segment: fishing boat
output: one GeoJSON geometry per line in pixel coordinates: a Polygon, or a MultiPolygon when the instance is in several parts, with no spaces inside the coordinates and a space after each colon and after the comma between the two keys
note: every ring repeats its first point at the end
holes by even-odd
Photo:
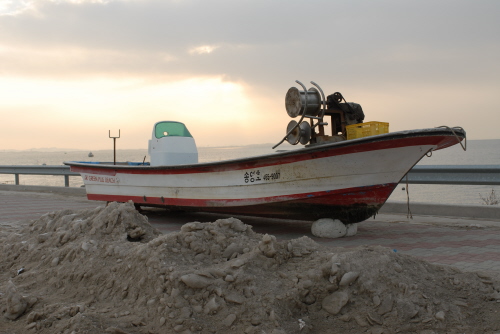
{"type": "Polygon", "coordinates": [[[81,173],[89,200],[126,202],[131,201],[138,206],[164,207],[168,209],[307,220],[326,218],[338,219],[345,224],[358,223],[376,214],[408,171],[427,154],[460,143],[466,139],[466,132],[460,127],[444,127],[394,132],[388,132],[388,123],[378,122],[364,122],[364,114],[360,105],[346,101],[339,92],[325,97],[321,88],[312,81],[313,87],[308,89],[297,80],[302,89],[291,87],[286,95],[285,102],[287,113],[293,118],[299,117],[298,121],[293,120],[288,124],[285,136],[274,148],[286,141],[293,145],[302,144],[301,148],[264,155],[216,162],[199,163],[195,140],[182,122],[162,121],[154,125],[149,147],[150,162],[123,163],[109,162],[65,162],[73,172],[81,173]]]}

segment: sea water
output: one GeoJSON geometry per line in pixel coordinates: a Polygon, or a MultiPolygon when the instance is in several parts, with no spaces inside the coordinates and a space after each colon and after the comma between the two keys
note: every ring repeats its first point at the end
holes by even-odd
{"type": "MultiPolygon", "coordinates": [[[[466,205],[485,205],[481,198],[487,198],[493,191],[500,200],[500,186],[443,185],[415,185],[409,184],[408,189],[410,203],[432,203],[466,205]]],[[[434,152],[431,157],[424,157],[417,165],[500,165],[500,139],[496,140],[468,140],[466,152],[458,145],[434,152]]],[[[39,151],[35,150],[15,151],[0,151],[0,165],[62,165],[64,161],[113,161],[113,150],[102,150],[92,151],[94,157],[89,157],[89,151],[57,151],[39,151]]],[[[199,162],[209,162],[263,155],[273,153],[272,144],[220,147],[199,147],[199,162]]],[[[37,185],[64,186],[64,176],[39,176],[19,175],[21,185],[37,185]]],[[[130,161],[137,162],[149,160],[146,149],[131,149],[129,150],[117,150],[117,161],[130,161]]],[[[406,185],[403,180],[390,197],[388,201],[407,202],[406,185]]],[[[14,184],[14,175],[0,175],[0,183],[14,184]]],[[[83,183],[80,177],[70,177],[70,187],[81,187],[83,183]]],[[[300,146],[292,146],[285,144],[277,148],[285,150],[296,149],[300,146]]]]}

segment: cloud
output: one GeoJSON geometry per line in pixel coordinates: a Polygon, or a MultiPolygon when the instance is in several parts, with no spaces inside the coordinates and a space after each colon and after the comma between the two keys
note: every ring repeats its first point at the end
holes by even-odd
{"type": "Polygon", "coordinates": [[[61,55],[67,54],[65,73],[102,74],[115,72],[142,75],[158,74],[224,76],[230,79],[244,80],[253,84],[286,79],[291,75],[332,82],[332,73],[338,80],[355,81],[362,80],[371,84],[383,77],[390,81],[402,81],[402,73],[411,80],[423,82],[431,76],[454,81],[457,72],[474,77],[477,72],[492,67],[498,75],[497,61],[500,52],[497,41],[499,30],[495,14],[500,8],[500,4],[493,1],[479,1],[472,4],[467,1],[421,1],[415,2],[385,1],[311,1],[306,4],[298,1],[223,1],[169,1],[161,0],[83,1],[33,1],[29,3],[32,8],[19,15],[0,18],[0,39],[4,45],[14,47],[25,54],[18,54],[4,66],[10,72],[25,71],[15,59],[27,58],[36,48],[46,64],[30,70],[39,75],[55,75],[61,55]],[[210,54],[215,56],[202,58],[193,56],[199,54],[210,54]],[[74,50],[80,50],[76,58],[74,50]]]}
{"type": "MultiPolygon", "coordinates": [[[[443,122],[460,112],[474,119],[487,119],[500,122],[496,93],[500,88],[500,51],[498,14],[500,3],[496,0],[441,0],[402,1],[398,0],[313,0],[306,2],[295,0],[116,0],[105,1],[37,0],[20,2],[0,0],[0,34],[0,77],[17,79],[66,83],[81,81],[91,83],[106,77],[113,82],[135,82],[136,88],[175,83],[186,89],[180,82],[193,78],[197,80],[216,80],[218,87],[228,84],[244,87],[244,92],[237,95],[255,104],[253,118],[264,121],[276,113],[284,113],[282,100],[287,89],[298,79],[306,83],[313,80],[322,86],[327,94],[340,90],[348,100],[360,102],[366,110],[388,117],[387,111],[397,107],[395,128],[411,128],[410,119],[419,124],[437,117],[443,122]],[[450,110],[437,116],[432,106],[446,107],[450,110]],[[402,108],[419,119],[399,117],[402,108]],[[475,116],[469,113],[481,105],[475,116]]],[[[285,123],[275,126],[282,131],[285,123]]]]}
{"type": "Polygon", "coordinates": [[[29,2],[24,1],[4,0],[0,0],[0,16],[18,15],[28,8],[29,8],[29,2]]]}
{"type": "Polygon", "coordinates": [[[114,0],[23,0],[19,1],[11,0],[0,0],[0,16],[13,16],[20,15],[30,10],[34,10],[36,11],[38,7],[43,6],[43,3],[52,3],[59,4],[63,3],[80,4],[84,4],[88,3],[95,4],[104,4],[108,3],[114,0]]]}

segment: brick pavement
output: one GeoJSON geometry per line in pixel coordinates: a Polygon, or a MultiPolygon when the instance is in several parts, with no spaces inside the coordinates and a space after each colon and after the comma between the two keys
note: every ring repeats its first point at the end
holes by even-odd
{"type": "Polygon", "coordinates": [[[7,191],[0,191],[0,223],[28,219],[35,219],[48,212],[66,209],[79,209],[94,208],[99,204],[89,201],[84,197],[78,196],[65,196],[47,193],[31,193],[7,191]]]}
{"type": "MultiPolygon", "coordinates": [[[[433,217],[417,217],[413,220],[408,220],[404,214],[384,214],[358,224],[358,233],[354,237],[335,239],[314,238],[310,232],[311,223],[305,222],[268,219],[249,217],[239,217],[242,221],[253,226],[255,232],[273,234],[279,239],[289,239],[296,238],[307,235],[319,243],[331,247],[345,247],[349,248],[366,245],[380,245],[401,253],[415,256],[430,262],[453,266],[470,271],[480,270],[500,273],[500,220],[494,221],[433,217]]],[[[27,219],[34,219],[47,212],[64,209],[74,209],[93,208],[103,203],[92,202],[80,197],[0,191],[0,224],[27,219]]],[[[205,213],[168,213],[164,210],[147,208],[144,212],[152,224],[164,233],[176,232],[185,223],[193,221],[210,222],[225,216],[205,213]]]]}

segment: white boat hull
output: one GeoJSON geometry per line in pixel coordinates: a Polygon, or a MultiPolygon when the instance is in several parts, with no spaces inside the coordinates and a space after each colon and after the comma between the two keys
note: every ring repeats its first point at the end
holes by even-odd
{"type": "Polygon", "coordinates": [[[403,177],[427,152],[452,145],[465,137],[465,132],[458,137],[443,129],[428,129],[382,135],[251,158],[204,164],[154,167],[142,166],[114,166],[94,164],[70,163],[72,170],[82,175],[89,199],[108,201],[132,201],[139,205],[162,206],[179,209],[302,219],[336,218],[348,223],[364,220],[378,211],[403,177]]]}

